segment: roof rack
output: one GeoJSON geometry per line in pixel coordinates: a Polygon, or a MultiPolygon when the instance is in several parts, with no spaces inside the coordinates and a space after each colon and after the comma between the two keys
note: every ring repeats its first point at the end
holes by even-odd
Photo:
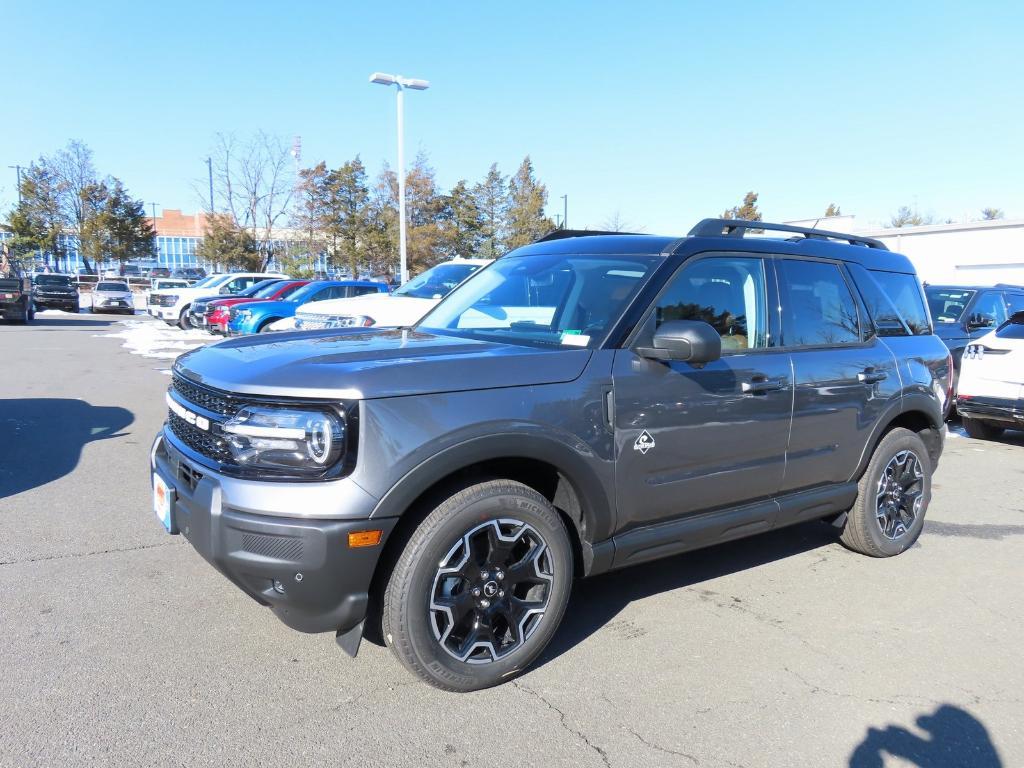
{"type": "Polygon", "coordinates": [[[882,250],[889,250],[885,244],[876,239],[814,228],[739,219],[716,219],[708,218],[699,222],[689,232],[689,236],[710,237],[744,237],[748,231],[759,231],[764,230],[793,233],[803,235],[805,239],[838,240],[844,241],[852,245],[859,245],[882,250]]]}
{"type": "Polygon", "coordinates": [[[613,231],[591,230],[554,229],[532,242],[537,243],[546,242],[568,238],[577,237],[612,235],[636,235],[640,233],[613,231]]]}

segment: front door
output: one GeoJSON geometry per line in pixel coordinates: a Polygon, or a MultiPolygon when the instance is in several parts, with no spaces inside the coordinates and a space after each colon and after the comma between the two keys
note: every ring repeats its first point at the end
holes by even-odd
{"type": "Polygon", "coordinates": [[[613,367],[618,527],[620,531],[716,508],[729,507],[774,496],[782,483],[791,416],[792,388],[789,355],[775,350],[768,324],[769,264],[752,255],[708,254],[684,264],[655,302],[630,347],[648,346],[658,324],[672,320],[701,320],[710,323],[722,337],[722,359],[702,366],[676,361],[653,361],[639,357],[631,348],[617,350],[613,367]]]}

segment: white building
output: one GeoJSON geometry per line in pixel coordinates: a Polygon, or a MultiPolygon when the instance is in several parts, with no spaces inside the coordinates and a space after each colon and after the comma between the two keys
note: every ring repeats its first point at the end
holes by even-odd
{"type": "Polygon", "coordinates": [[[794,225],[813,227],[871,237],[882,241],[890,250],[905,254],[914,264],[922,281],[933,284],[990,285],[1001,283],[1024,285],[1024,220],[987,220],[964,223],[927,225],[897,228],[865,228],[858,225],[853,215],[787,222],[794,225]]]}

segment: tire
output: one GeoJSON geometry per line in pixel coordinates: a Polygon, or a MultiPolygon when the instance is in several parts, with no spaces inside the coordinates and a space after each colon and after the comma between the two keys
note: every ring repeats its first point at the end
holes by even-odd
{"type": "Polygon", "coordinates": [[[998,439],[1003,433],[1005,428],[991,422],[973,418],[962,417],[962,424],[966,432],[971,438],[983,440],[991,440],[998,439]]]}
{"type": "Polygon", "coordinates": [[[907,429],[896,428],[886,434],[878,444],[859,483],[857,500],[850,511],[840,537],[843,544],[852,550],[873,557],[891,557],[901,553],[913,545],[921,533],[931,495],[932,463],[925,445],[919,436],[907,429]],[[900,495],[894,495],[891,491],[896,485],[901,486],[900,495]]]}
{"type": "Polygon", "coordinates": [[[536,659],[556,632],[569,598],[573,573],[573,556],[568,534],[559,514],[543,496],[519,482],[495,480],[476,484],[451,495],[431,511],[411,536],[390,575],[383,595],[382,624],[384,640],[405,667],[430,685],[447,691],[465,692],[486,688],[511,679],[536,659]],[[483,641],[474,621],[490,631],[489,642],[483,641]],[[518,598],[527,598],[535,607],[528,610],[518,598]]]}
{"type": "Polygon", "coordinates": [[[273,332],[269,325],[275,322],[280,318],[270,318],[262,323],[259,327],[257,333],[268,333],[273,332]]]}
{"type": "Polygon", "coordinates": [[[179,328],[186,331],[191,329],[193,327],[191,322],[188,317],[188,312],[191,306],[185,306],[182,310],[179,316],[179,319],[177,324],[179,328]]]}

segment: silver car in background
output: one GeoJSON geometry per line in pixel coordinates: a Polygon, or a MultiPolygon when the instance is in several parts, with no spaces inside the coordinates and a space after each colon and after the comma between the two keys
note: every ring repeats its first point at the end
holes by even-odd
{"type": "Polygon", "coordinates": [[[92,305],[89,312],[94,313],[98,311],[107,312],[119,312],[129,314],[134,314],[134,302],[132,293],[127,283],[119,281],[99,281],[92,293],[92,305]]]}

